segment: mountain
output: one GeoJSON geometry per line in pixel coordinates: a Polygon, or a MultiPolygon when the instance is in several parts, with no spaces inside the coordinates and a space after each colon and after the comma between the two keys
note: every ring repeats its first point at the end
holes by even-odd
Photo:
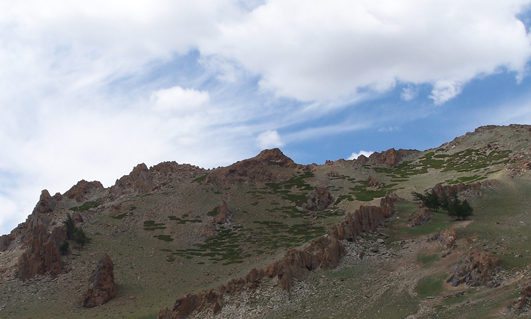
{"type": "Polygon", "coordinates": [[[531,296],[531,232],[531,125],[483,126],[436,148],[423,151],[393,149],[352,160],[327,161],[324,165],[298,165],[278,149],[265,150],[256,156],[225,167],[209,170],[186,164],[166,162],[150,167],[142,163],[107,189],[98,182],[80,181],[65,193],[52,195],[44,189],[31,215],[8,235],[0,236],[0,318],[405,318],[441,318],[530,317],[528,300],[531,296]],[[466,219],[451,218],[446,211],[464,211],[464,201],[474,213],[466,219]],[[434,197],[447,208],[430,207],[429,201],[419,202],[419,195],[434,197]]]}

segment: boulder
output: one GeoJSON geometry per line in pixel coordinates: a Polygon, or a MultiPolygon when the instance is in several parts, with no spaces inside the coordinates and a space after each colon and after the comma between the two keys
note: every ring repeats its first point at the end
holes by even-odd
{"type": "Polygon", "coordinates": [[[109,256],[106,253],[99,261],[95,269],[89,279],[88,289],[82,297],[80,304],[84,307],[94,307],[102,305],[114,297],[117,293],[117,289],[114,280],[113,263],[109,256]]]}
{"type": "Polygon", "coordinates": [[[372,175],[369,175],[367,179],[367,181],[370,187],[378,189],[379,188],[383,185],[375,179],[372,175]]]}
{"type": "Polygon", "coordinates": [[[447,282],[465,283],[470,286],[477,286],[484,285],[492,287],[496,285],[493,281],[493,277],[496,267],[500,264],[500,259],[492,255],[492,253],[480,250],[472,250],[467,255],[459,264],[447,280],[447,282]],[[455,277],[460,280],[455,281],[455,277]]]}
{"type": "Polygon", "coordinates": [[[321,211],[325,209],[335,201],[333,197],[327,188],[321,186],[317,186],[314,190],[307,195],[307,203],[303,203],[303,209],[314,211],[321,211]]]}
{"type": "Polygon", "coordinates": [[[223,200],[222,204],[218,209],[218,213],[214,218],[214,222],[217,224],[224,224],[228,222],[231,216],[231,213],[226,202],[223,200]]]}

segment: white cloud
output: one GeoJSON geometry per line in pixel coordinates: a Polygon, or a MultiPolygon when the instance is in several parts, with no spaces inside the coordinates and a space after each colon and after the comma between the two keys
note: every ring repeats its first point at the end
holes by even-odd
{"type": "Polygon", "coordinates": [[[380,132],[391,132],[400,130],[400,127],[398,126],[391,126],[387,127],[383,127],[377,130],[380,132]]]}
{"type": "Polygon", "coordinates": [[[260,148],[261,149],[265,149],[281,147],[284,145],[281,140],[280,136],[276,130],[269,130],[259,134],[257,138],[257,142],[260,148]]]}
{"type": "Polygon", "coordinates": [[[364,155],[364,156],[368,157],[375,152],[371,151],[365,151],[361,150],[359,153],[353,152],[351,156],[347,159],[350,160],[352,160],[357,159],[360,155],[364,155]]]}
{"type": "Polygon", "coordinates": [[[401,99],[405,100],[406,101],[410,101],[414,99],[418,96],[419,91],[418,88],[411,86],[407,86],[405,89],[404,87],[401,93],[401,99]]]}
{"type": "Polygon", "coordinates": [[[429,97],[434,100],[434,102],[437,106],[444,103],[458,95],[462,90],[462,84],[458,83],[455,81],[442,80],[436,82],[433,88],[432,93],[429,97]]]}
{"type": "Polygon", "coordinates": [[[380,92],[392,88],[397,81],[408,83],[436,83],[432,96],[436,103],[442,103],[459,93],[458,86],[441,88],[441,81],[456,83],[465,83],[478,75],[495,73],[501,67],[517,71],[522,70],[531,53],[531,43],[524,26],[515,16],[527,1],[518,0],[496,1],[484,1],[438,0],[434,1],[414,0],[395,1],[387,0],[332,1],[304,0],[292,1],[272,0],[254,10],[243,19],[222,23],[218,37],[199,42],[202,52],[210,54],[220,54],[236,60],[253,72],[262,75],[261,86],[265,89],[274,91],[278,95],[304,100],[326,100],[355,94],[362,88],[380,92]]]}
{"type": "Polygon", "coordinates": [[[192,89],[184,89],[179,86],[175,86],[168,89],[161,89],[152,93],[151,97],[151,101],[153,104],[153,109],[160,112],[168,113],[181,114],[194,113],[199,111],[209,103],[209,93],[205,91],[199,91],[192,89]]]}

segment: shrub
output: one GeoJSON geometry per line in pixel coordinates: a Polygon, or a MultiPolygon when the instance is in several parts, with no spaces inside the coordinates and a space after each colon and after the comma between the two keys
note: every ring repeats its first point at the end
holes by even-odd
{"type": "Polygon", "coordinates": [[[66,239],[59,247],[60,252],[62,255],[66,255],[68,252],[69,247],[69,243],[66,239]]]}

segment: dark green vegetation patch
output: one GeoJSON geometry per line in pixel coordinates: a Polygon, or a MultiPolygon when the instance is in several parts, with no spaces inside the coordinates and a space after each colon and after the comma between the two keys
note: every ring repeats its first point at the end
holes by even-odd
{"type": "Polygon", "coordinates": [[[77,211],[81,212],[86,211],[92,208],[94,208],[100,205],[100,203],[96,201],[88,201],[81,205],[82,206],[74,207],[70,208],[71,211],[77,211]]]}

